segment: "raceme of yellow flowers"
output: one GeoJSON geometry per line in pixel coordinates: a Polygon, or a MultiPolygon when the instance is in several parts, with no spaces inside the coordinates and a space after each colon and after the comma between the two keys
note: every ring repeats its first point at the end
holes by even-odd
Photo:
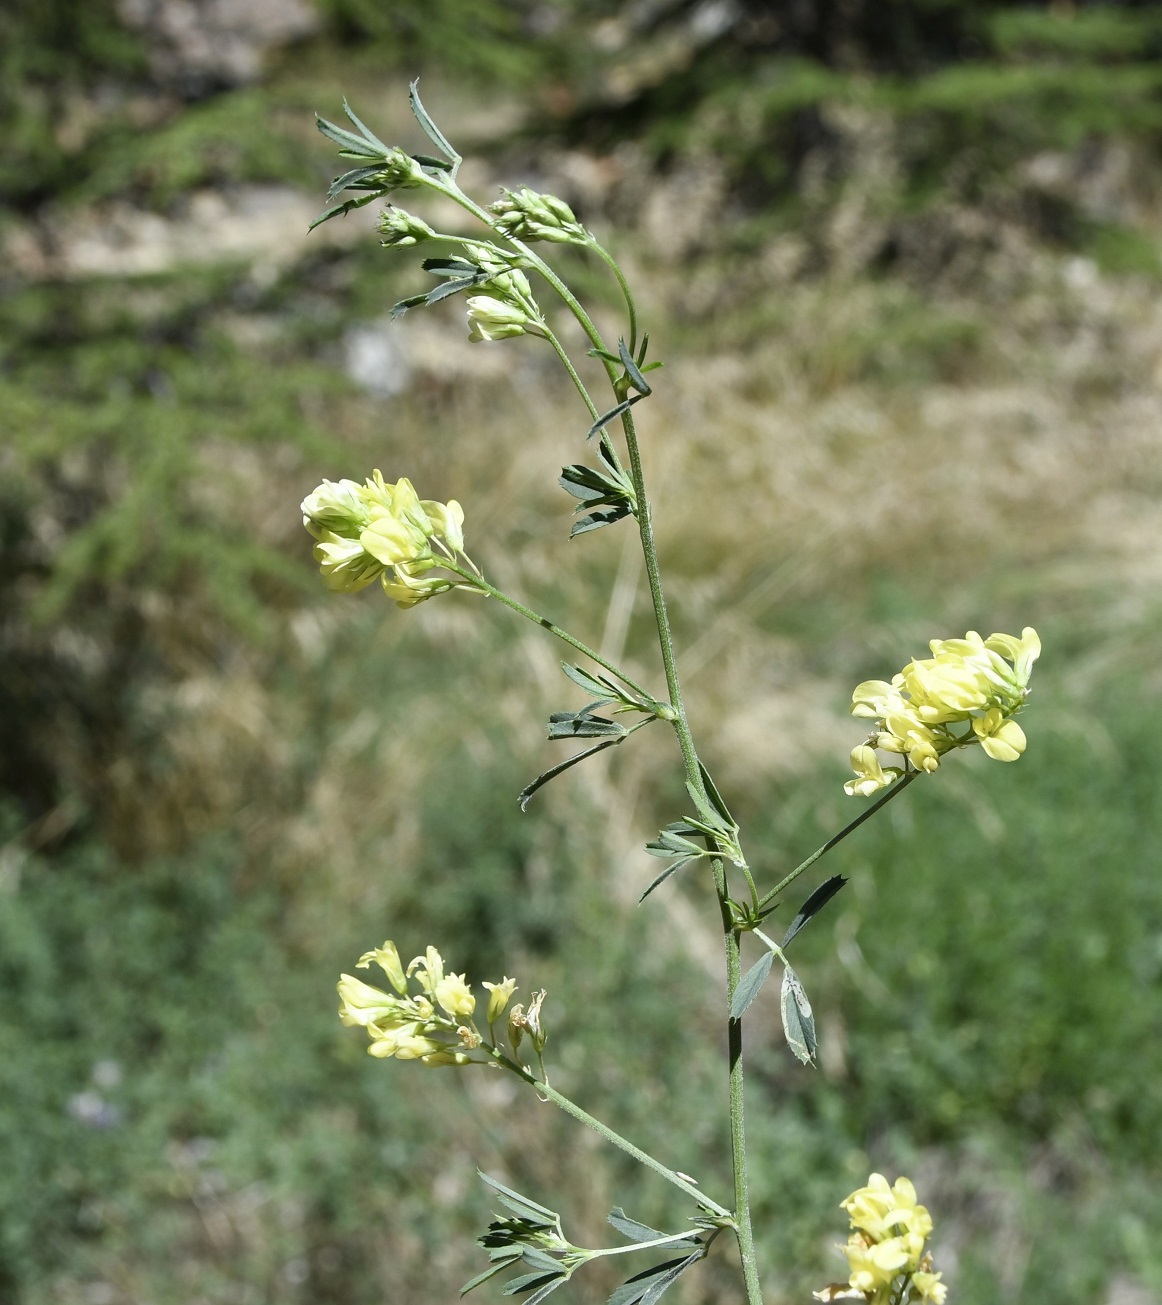
{"type": "Polygon", "coordinates": [[[877,680],[862,682],[853,693],[852,715],[874,719],[876,727],[865,742],[853,749],[850,760],[856,777],[844,784],[848,795],[868,796],[896,781],[905,771],[898,767],[883,767],[876,755],[877,749],[906,758],[906,767],[930,773],[938,768],[941,757],[953,749],[979,743],[989,757],[1004,762],[1016,761],[1026,749],[1025,735],[1014,718],[1027,697],[1031,669],[1040,652],[1040,640],[1032,627],[1025,627],[1020,638],[996,632],[986,640],[972,630],[962,639],[931,640],[932,658],[911,661],[889,682],[877,680]]]}
{"type": "MultiPolygon", "coordinates": [[[[338,1014],[343,1025],[364,1027],[370,1039],[369,1054],[378,1058],[417,1060],[428,1066],[480,1064],[494,1062],[496,1046],[494,1026],[507,1009],[517,982],[506,976],[500,983],[483,982],[489,995],[485,1015],[487,1038],[474,1021],[477,1001],[463,974],[446,973],[440,953],[431,945],[404,968],[394,943],[390,940],[362,956],[355,967],[367,969],[374,962],[385,972],[393,992],[386,991],[343,973],[337,986],[341,1002],[338,1014]]],[[[508,1011],[507,1036],[515,1056],[523,1039],[527,1034],[539,1058],[547,1036],[540,1017],[545,990],[535,992],[527,1010],[519,1003],[508,1011]]]]}
{"type": "Polygon", "coordinates": [[[470,579],[430,573],[461,558],[471,566],[463,552],[463,512],[458,501],[442,503],[419,499],[410,481],[405,478],[391,485],[378,470],[361,485],[349,480],[323,481],[301,504],[304,525],[317,542],[313,551],[327,585],[338,592],[354,592],[379,579],[386,594],[401,607],[409,607],[453,587],[473,587],[470,579]]]}
{"type": "Polygon", "coordinates": [[[852,1193],[841,1205],[851,1217],[851,1234],[842,1248],[851,1270],[847,1284],[833,1284],[813,1294],[820,1301],[863,1300],[869,1305],[917,1305],[921,1302],[943,1305],[947,1290],[938,1272],[934,1272],[926,1244],[933,1227],[928,1210],[917,1202],[914,1185],[902,1176],[890,1187],[883,1174],[871,1174],[868,1185],[852,1193]]]}

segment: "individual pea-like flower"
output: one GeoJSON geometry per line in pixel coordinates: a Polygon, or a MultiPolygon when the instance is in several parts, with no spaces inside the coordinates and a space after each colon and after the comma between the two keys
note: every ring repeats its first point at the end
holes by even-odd
{"type": "Polygon", "coordinates": [[[556,243],[588,244],[588,234],[578,222],[571,208],[562,200],[555,196],[536,192],[526,186],[514,191],[503,188],[502,198],[489,205],[489,211],[496,216],[495,227],[505,235],[528,242],[541,240],[556,243]]]}
{"type": "MultiPolygon", "coordinates": [[[[380,1059],[417,1060],[428,1066],[496,1063],[496,1045],[485,1037],[472,1019],[478,1002],[464,974],[447,972],[440,952],[431,945],[404,967],[395,944],[389,940],[360,957],[356,968],[367,968],[376,963],[387,977],[393,991],[385,991],[345,973],[336,985],[340,998],[339,1018],[344,1025],[363,1027],[369,1036],[368,1054],[380,1059]]],[[[490,994],[488,1028],[504,1008],[517,983],[507,977],[501,983],[484,983],[490,994]]],[[[538,1021],[542,992],[535,1001],[537,1034],[541,1048],[545,1041],[538,1021]]]]}
{"type": "Polygon", "coordinates": [[[986,640],[972,630],[962,639],[931,640],[932,658],[911,660],[891,681],[871,680],[859,684],[852,694],[852,714],[876,722],[866,742],[852,751],[852,765],[856,778],[844,784],[848,795],[869,796],[906,773],[895,768],[882,769],[874,756],[874,749],[905,756],[908,769],[933,773],[945,753],[978,742],[989,757],[1006,762],[1016,761],[1026,749],[1025,733],[1013,718],[1025,703],[1032,667],[1040,652],[1040,640],[1033,629],[1027,626],[1020,637],[997,633],[986,640]]]}
{"type": "Polygon", "coordinates": [[[867,1185],[851,1194],[841,1204],[851,1219],[851,1232],[846,1244],[841,1248],[848,1261],[849,1282],[833,1284],[813,1294],[821,1301],[861,1299],[871,1305],[917,1305],[921,1302],[943,1305],[947,1292],[940,1273],[934,1271],[926,1243],[934,1227],[928,1210],[917,1202],[914,1186],[903,1176],[891,1187],[882,1174],[872,1174],[867,1185]]]}
{"type": "Polygon", "coordinates": [[[304,525],[316,540],[314,554],[328,587],[340,592],[356,592],[379,578],[385,593],[401,607],[408,607],[454,587],[476,587],[473,579],[458,572],[461,563],[476,572],[464,553],[463,510],[454,499],[446,503],[419,499],[410,481],[405,478],[389,485],[378,470],[361,485],[349,480],[323,482],[301,504],[304,525]],[[450,563],[454,574],[446,574],[450,563]]]}
{"type": "Polygon", "coordinates": [[[517,988],[516,980],[506,976],[501,983],[495,984],[484,980],[482,986],[490,992],[487,1010],[487,1022],[491,1026],[506,1009],[513,993],[517,988]]]}
{"type": "Polygon", "coordinates": [[[850,795],[868,796],[889,785],[903,773],[896,767],[882,768],[873,748],[865,744],[852,749],[851,762],[856,778],[845,783],[845,791],[850,795]]]}
{"type": "Polygon", "coordinates": [[[519,303],[489,294],[472,296],[466,300],[470,342],[495,341],[511,338],[525,334],[544,335],[544,322],[519,303]]]}

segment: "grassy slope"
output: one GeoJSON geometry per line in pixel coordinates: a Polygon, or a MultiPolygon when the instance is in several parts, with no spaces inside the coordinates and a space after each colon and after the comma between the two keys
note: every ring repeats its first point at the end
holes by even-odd
{"type": "MultiPolygon", "coordinates": [[[[632,907],[651,867],[637,847],[681,800],[665,738],[564,782],[523,818],[509,799],[546,759],[538,721],[573,698],[548,648],[481,606],[450,598],[406,614],[318,593],[293,506],[318,478],[382,468],[466,503],[470,546],[491,573],[596,638],[626,621],[627,658],[656,678],[647,627],[614,531],[566,544],[564,496],[550,486],[583,423],[530,341],[469,351],[456,309],[396,328],[412,340],[413,386],[391,402],[357,393],[340,374],[345,318],[376,319],[401,281],[376,249],[317,255],[280,273],[180,270],[154,280],[25,288],[7,297],[3,387],[19,437],[5,455],[6,586],[24,616],[4,630],[24,745],[8,784],[41,819],[3,851],[0,926],[0,1122],[13,1158],[0,1177],[0,1294],[26,1305],[44,1302],[445,1300],[479,1266],[468,1240],[485,1215],[474,1162],[552,1202],[563,1162],[579,1175],[560,1204],[584,1241],[616,1202],[651,1222],[686,1213],[544,1108],[480,1079],[371,1062],[333,1019],[330,984],[364,947],[393,935],[406,953],[433,938],[459,969],[549,987],[556,1081],[684,1170],[722,1191],[716,947],[696,882],[632,907]]],[[[860,731],[842,715],[849,685],[897,666],[932,634],[1037,624],[1048,648],[1027,722],[1031,752],[1015,769],[970,762],[922,784],[833,861],[853,882],[797,947],[824,1038],[821,1070],[801,1071],[781,1049],[769,1002],[749,1021],[756,1198],[773,1300],[797,1300],[835,1270],[836,1201],[873,1166],[915,1172],[932,1204],[960,1302],[1093,1302],[1117,1282],[1162,1291],[1162,1268],[1147,1230],[1158,1222],[1156,1078],[1160,910],[1152,781],[1157,708],[1157,322],[1148,265],[1102,277],[1033,242],[975,251],[979,278],[930,287],[857,268],[788,280],[786,224],[740,272],[738,249],[689,249],[667,265],[632,240],[669,367],[643,417],[697,725],[768,876],[846,819],[841,759],[860,731]]],[[[151,204],[219,175],[185,166],[160,137],[128,168],[95,173],[94,195],[149,181],[151,204]]],[[[269,101],[306,101],[304,73],[291,68],[269,101]]],[[[701,1280],[714,1299],[734,1298],[724,1265],[701,1280]]],[[[887,201],[851,186],[856,218],[887,201]]],[[[205,112],[211,161],[221,122],[205,112]]]]}

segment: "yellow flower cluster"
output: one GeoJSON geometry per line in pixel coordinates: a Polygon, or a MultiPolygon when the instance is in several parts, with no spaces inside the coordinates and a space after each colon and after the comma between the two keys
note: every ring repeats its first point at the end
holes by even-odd
{"type": "Polygon", "coordinates": [[[947,1290],[938,1272],[934,1272],[926,1244],[933,1227],[928,1210],[918,1203],[913,1183],[901,1176],[892,1187],[881,1173],[871,1174],[868,1185],[852,1193],[841,1205],[850,1215],[852,1232],[843,1250],[849,1264],[850,1276],[847,1284],[835,1284],[814,1293],[817,1300],[830,1301],[861,1298],[871,1305],[917,1305],[921,1302],[943,1305],[947,1290]]]}
{"type": "Polygon", "coordinates": [[[882,767],[875,749],[906,757],[907,767],[931,773],[936,770],[943,755],[956,748],[977,742],[991,758],[1006,762],[1016,761],[1026,749],[1025,734],[1013,718],[1026,700],[1032,666],[1040,652],[1040,640],[1032,627],[1025,627],[1020,638],[996,632],[986,640],[972,630],[962,639],[931,640],[932,658],[911,661],[889,682],[877,680],[862,682],[852,694],[852,715],[875,719],[875,729],[866,742],[853,749],[850,760],[856,777],[844,784],[848,795],[868,796],[898,779],[905,772],[897,767],[882,767]]]}
{"type": "Polygon", "coordinates": [[[324,481],[301,504],[304,525],[317,542],[313,550],[327,585],[338,592],[354,592],[379,579],[386,594],[401,607],[410,607],[442,591],[472,582],[429,573],[463,555],[463,512],[458,502],[420,501],[410,481],[405,478],[391,486],[378,470],[361,485],[349,480],[324,481]]]}
{"type": "MultiPolygon", "coordinates": [[[[476,1009],[476,999],[463,974],[446,973],[440,953],[432,946],[411,961],[405,970],[393,941],[362,955],[355,968],[367,968],[374,962],[383,970],[394,992],[385,991],[344,973],[337,986],[340,998],[339,1018],[344,1025],[365,1027],[370,1039],[369,1054],[376,1057],[419,1061],[428,1066],[483,1063],[470,1054],[486,1042],[472,1018],[476,1009]]],[[[517,983],[507,977],[500,984],[483,983],[490,995],[487,1010],[488,1030],[506,1008],[517,983]]]]}

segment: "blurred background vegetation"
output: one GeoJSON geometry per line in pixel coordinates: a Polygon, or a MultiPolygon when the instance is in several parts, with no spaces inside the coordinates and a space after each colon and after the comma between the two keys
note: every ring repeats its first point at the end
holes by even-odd
{"type": "MultiPolygon", "coordinates": [[[[418,147],[405,81],[422,73],[426,103],[469,159],[464,182],[484,197],[523,181],[563,194],[631,269],[665,370],[640,414],[696,731],[769,883],[854,812],[839,785],[859,727],[845,715],[851,685],[897,667],[932,635],[1038,627],[1044,643],[1019,767],[960,757],[852,839],[827,864],[852,882],[797,946],[821,1031],[821,1068],[802,1070],[782,1047],[771,1000],[748,1016],[755,1203],[770,1301],[783,1305],[838,1275],[839,1200],[873,1168],[913,1175],[937,1218],[937,1252],[959,1305],[1155,1305],[1162,1297],[1162,896],[1157,759],[1162,687],[1162,11],[1150,3],[1015,5],[984,0],[250,0],[10,0],[0,11],[0,994],[0,1301],[17,1305],[311,1305],[446,1301],[482,1261],[470,1241],[488,1217],[476,1164],[563,1210],[577,1240],[598,1244],[613,1203],[646,1220],[683,1219],[682,1205],[566,1120],[489,1076],[372,1062],[334,1019],[336,974],[389,935],[407,956],[435,941],[455,968],[550,988],[550,1065],[561,1088],[718,1194],[726,1188],[718,950],[706,886],[693,880],[633,905],[654,869],[640,846],[683,800],[671,741],[652,733],[556,783],[522,817],[513,795],[551,760],[541,721],[573,700],[551,648],[485,605],[454,596],[402,614],[375,596],[330,597],[316,578],[295,505],[323,477],[409,474],[424,495],[464,502],[470,550],[493,578],[658,681],[643,584],[623,528],[566,542],[569,507],[554,478],[578,453],[586,420],[536,340],[469,348],[455,304],[386,327],[387,306],[417,283],[407,260],[379,250],[364,212],[305,236],[336,164],[311,115],[335,116],[344,93],[379,134],[418,147]]],[[[732,1264],[720,1254],[674,1291],[686,1303],[737,1300],[732,1264]]],[[[591,267],[568,266],[616,337],[616,297],[591,267]]],[[[598,1270],[574,1298],[601,1300],[598,1270]]]]}

